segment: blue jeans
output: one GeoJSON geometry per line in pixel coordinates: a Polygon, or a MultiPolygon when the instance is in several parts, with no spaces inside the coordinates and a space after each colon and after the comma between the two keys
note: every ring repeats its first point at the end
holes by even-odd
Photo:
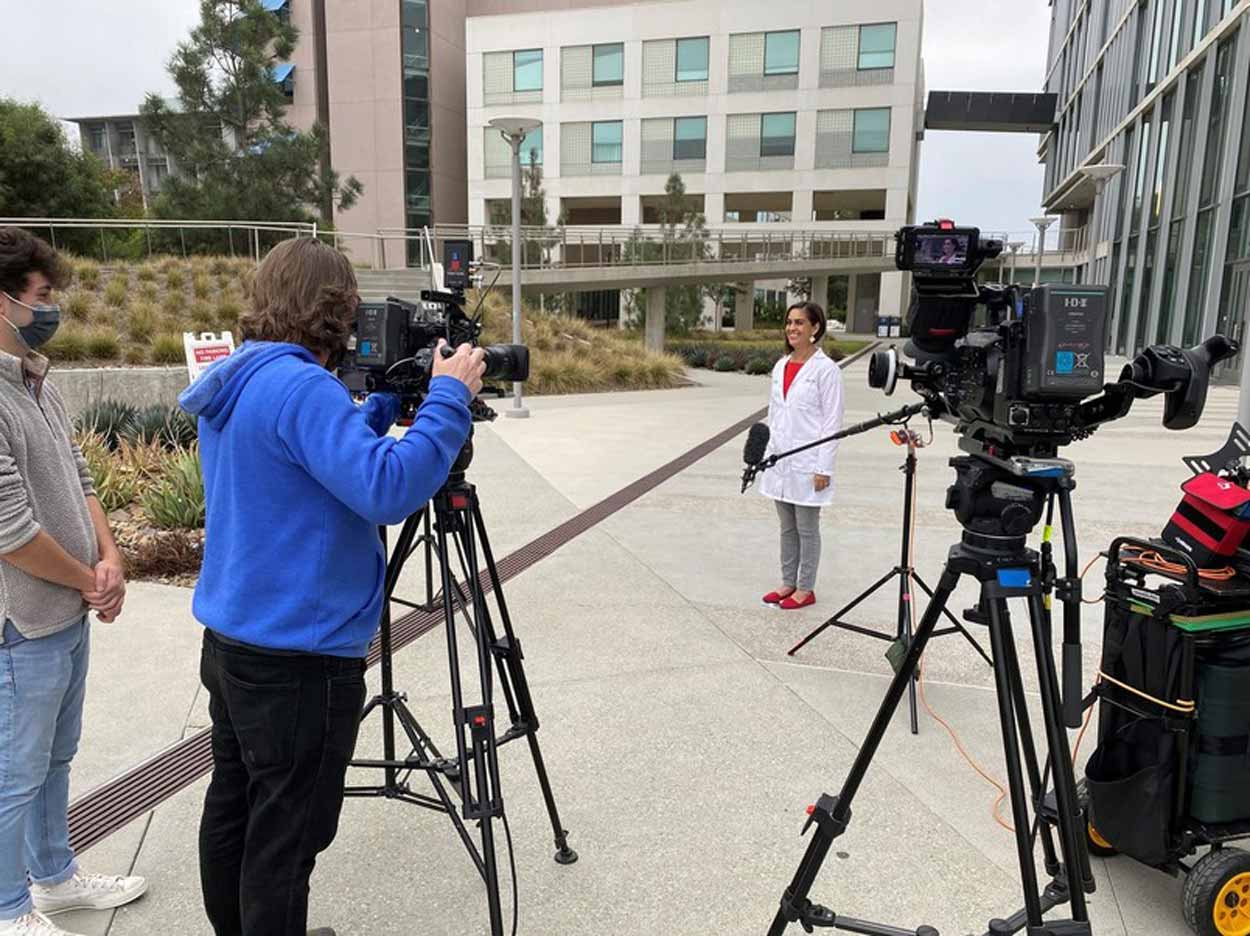
{"type": "Polygon", "coordinates": [[[86,619],[52,636],[25,640],[11,623],[5,620],[0,651],[0,921],[21,917],[33,910],[27,879],[46,885],[55,885],[71,878],[77,869],[67,827],[70,762],[78,749],[89,655],[89,624],[86,619]]]}

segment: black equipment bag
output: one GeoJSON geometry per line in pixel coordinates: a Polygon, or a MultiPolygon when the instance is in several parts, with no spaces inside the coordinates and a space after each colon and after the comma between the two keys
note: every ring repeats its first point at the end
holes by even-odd
{"type": "MultiPolygon", "coordinates": [[[[1099,713],[1099,745],[1086,766],[1086,783],[1089,796],[1090,821],[1101,836],[1120,851],[1147,864],[1158,865],[1168,861],[1170,827],[1178,788],[1177,733],[1185,730],[1183,723],[1166,715],[1166,710],[1104,681],[1099,713]],[[1113,698],[1140,711],[1159,710],[1157,717],[1138,714],[1109,701],[1113,698]]],[[[1105,603],[1102,672],[1157,699],[1173,701],[1180,684],[1182,659],[1182,635],[1164,620],[1136,610],[1109,594],[1105,603]]]]}
{"type": "Polygon", "coordinates": [[[1198,709],[1197,735],[1191,765],[1190,816],[1204,823],[1219,824],[1250,819],[1250,639],[1231,635],[1228,641],[1203,649],[1198,658],[1196,686],[1198,709]]]}

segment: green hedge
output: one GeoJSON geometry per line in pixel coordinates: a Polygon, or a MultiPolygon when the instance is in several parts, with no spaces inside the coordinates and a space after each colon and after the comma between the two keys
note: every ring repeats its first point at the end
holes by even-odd
{"type": "MultiPolygon", "coordinates": [[[[670,344],[667,350],[681,357],[690,368],[712,368],[720,372],[743,371],[752,374],[767,374],[784,354],[781,341],[744,341],[719,340],[715,341],[683,341],[670,344]]],[[[825,341],[822,346],[826,354],[835,361],[843,358],[849,353],[863,346],[863,342],[850,342],[842,343],[825,341]]]]}

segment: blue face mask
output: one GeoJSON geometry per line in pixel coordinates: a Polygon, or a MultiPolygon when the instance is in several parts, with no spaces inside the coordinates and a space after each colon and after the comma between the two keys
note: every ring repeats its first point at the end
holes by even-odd
{"type": "Polygon", "coordinates": [[[28,309],[33,313],[33,319],[29,325],[19,327],[8,323],[18,334],[29,349],[34,350],[51,339],[59,327],[61,312],[60,306],[52,304],[29,306],[6,293],[4,295],[16,304],[28,309]]]}

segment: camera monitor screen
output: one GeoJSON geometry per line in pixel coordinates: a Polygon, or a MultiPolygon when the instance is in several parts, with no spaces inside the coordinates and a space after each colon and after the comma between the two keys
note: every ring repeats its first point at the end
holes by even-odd
{"type": "Polygon", "coordinates": [[[913,262],[916,269],[949,270],[953,272],[969,268],[970,250],[975,248],[970,233],[953,231],[917,233],[913,245],[913,262]]]}

